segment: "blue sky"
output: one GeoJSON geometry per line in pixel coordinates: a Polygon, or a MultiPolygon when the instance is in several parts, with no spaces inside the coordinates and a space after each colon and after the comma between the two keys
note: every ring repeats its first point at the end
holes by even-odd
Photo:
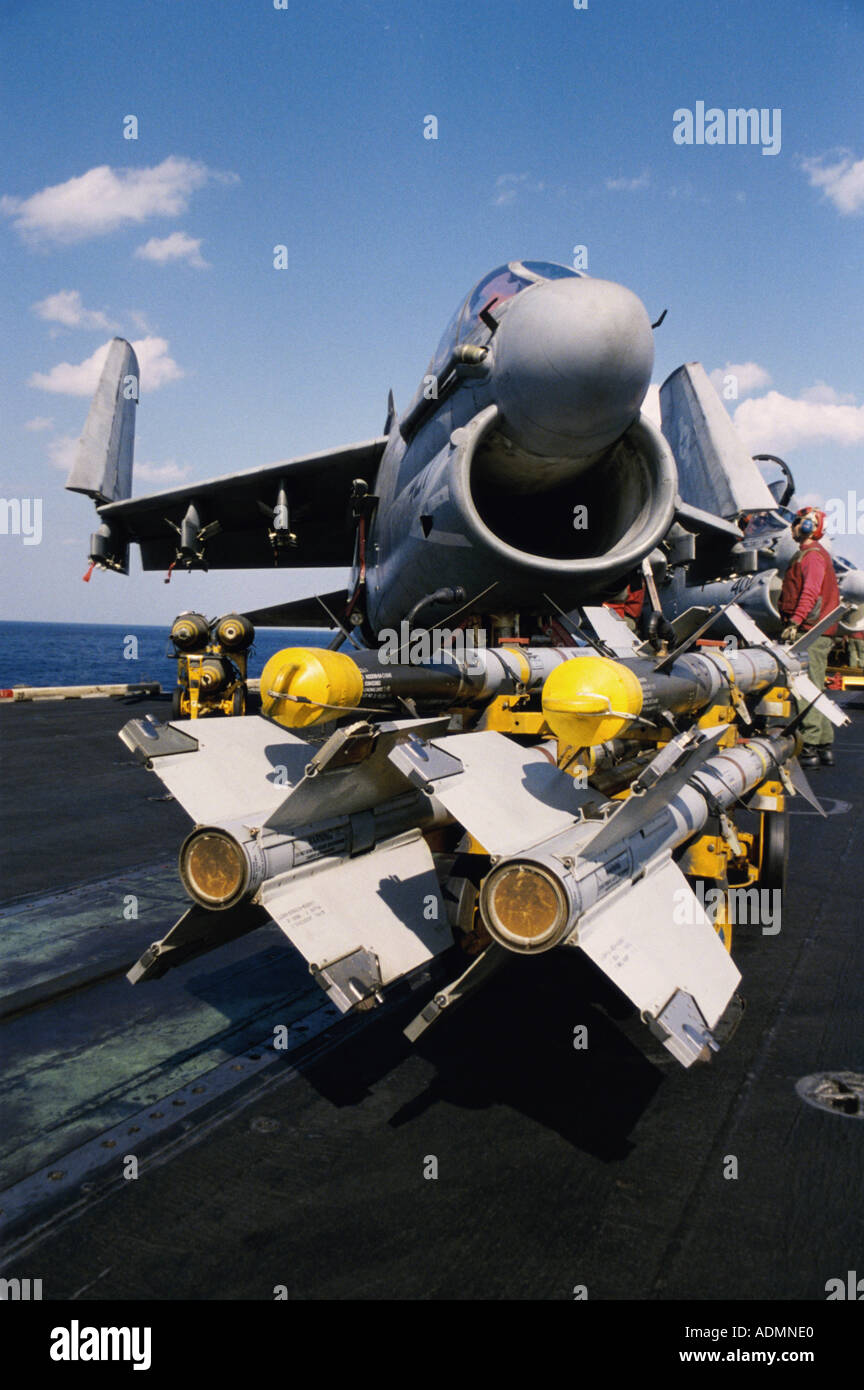
{"type": "MultiPolygon", "coordinates": [[[[512,257],[572,261],[574,245],[588,247],[588,272],[625,283],[642,297],[652,318],[669,308],[657,338],[656,383],[684,360],[739,366],[740,400],[728,403],[752,449],[787,456],[806,500],[864,493],[864,346],[862,342],[864,130],[860,73],[864,59],[864,4],[859,0],[692,0],[685,6],[624,0],[484,3],[299,3],[277,10],[271,0],[151,0],[137,7],[122,0],[5,0],[0,27],[4,66],[0,220],[6,329],[2,339],[0,496],[43,499],[43,541],[0,534],[4,617],[116,622],[167,622],[180,607],[251,607],[340,582],[341,573],[177,575],[168,587],[159,574],[105,575],[81,584],[93,511],[87,499],[63,492],[65,468],[86,416],[96,352],[116,332],[144,345],[136,459],[138,493],[374,436],[382,429],[388,387],[405,407],[453,308],[484,271],[512,257]],[[782,143],[774,157],[751,145],[676,145],[672,113],[701,101],[708,107],[780,108],[782,143]],[[289,269],[272,268],[276,244],[288,246],[289,269]],[[138,140],[122,138],[127,115],[138,117],[138,140]],[[427,115],[438,118],[438,139],[423,138],[427,115]]],[[[835,543],[864,564],[864,534],[835,543]]]]}

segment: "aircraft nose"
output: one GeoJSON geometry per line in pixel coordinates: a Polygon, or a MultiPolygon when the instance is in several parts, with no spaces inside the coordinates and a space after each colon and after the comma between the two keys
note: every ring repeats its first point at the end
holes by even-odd
{"type": "Polygon", "coordinates": [[[494,338],[495,396],[503,418],[504,431],[518,446],[544,457],[593,457],[620,437],[638,415],[651,378],[654,356],[653,334],[647,312],[637,296],[618,283],[586,277],[544,282],[514,297],[494,338]]]}

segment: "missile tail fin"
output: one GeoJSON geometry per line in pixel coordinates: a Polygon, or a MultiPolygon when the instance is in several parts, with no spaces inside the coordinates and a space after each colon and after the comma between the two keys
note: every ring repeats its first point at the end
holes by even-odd
{"type": "Polygon", "coordinates": [[[707,1049],[716,1050],[715,1028],[729,1006],[741,977],[699,900],[678,865],[667,859],[662,861],[641,880],[581,919],[576,944],[638,1008],[643,1019],[682,1065],[688,1068],[707,1049]]]}

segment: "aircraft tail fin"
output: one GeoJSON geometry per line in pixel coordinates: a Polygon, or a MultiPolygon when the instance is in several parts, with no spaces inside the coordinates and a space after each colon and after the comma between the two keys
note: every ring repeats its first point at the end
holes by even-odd
{"type": "Polygon", "coordinates": [[[139,365],[133,348],[125,339],[115,337],[112,342],[92,401],[73,466],[66,484],[66,489],[90,495],[97,505],[124,500],[131,497],[136,406],[139,394],[139,365]]]}
{"type": "Polygon", "coordinates": [[[680,491],[683,502],[724,518],[732,518],[744,511],[769,509],[777,505],[758,466],[749,455],[718,394],[700,363],[689,363],[680,367],[669,376],[660,389],[662,431],[672,449],[678,466],[680,491]]]}

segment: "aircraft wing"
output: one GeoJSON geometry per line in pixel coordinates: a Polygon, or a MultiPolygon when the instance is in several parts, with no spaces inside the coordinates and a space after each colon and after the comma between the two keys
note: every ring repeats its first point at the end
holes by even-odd
{"type": "Polygon", "coordinates": [[[337,449],[320,452],[144,496],[108,503],[96,509],[117,547],[134,541],[140,545],[144,570],[165,569],[179,557],[188,568],[245,568],[272,567],[277,560],[290,567],[338,567],[352,564],[356,529],[350,506],[353,480],[363,478],[372,491],[386,436],[337,449]],[[285,522],[280,529],[276,513],[281,503],[285,522]],[[296,545],[286,538],[296,536],[296,545]]]}
{"type": "Polygon", "coordinates": [[[329,629],[337,627],[336,617],[341,622],[350,597],[349,590],[343,588],[320,595],[314,595],[249,611],[244,614],[255,627],[329,629]]]}

